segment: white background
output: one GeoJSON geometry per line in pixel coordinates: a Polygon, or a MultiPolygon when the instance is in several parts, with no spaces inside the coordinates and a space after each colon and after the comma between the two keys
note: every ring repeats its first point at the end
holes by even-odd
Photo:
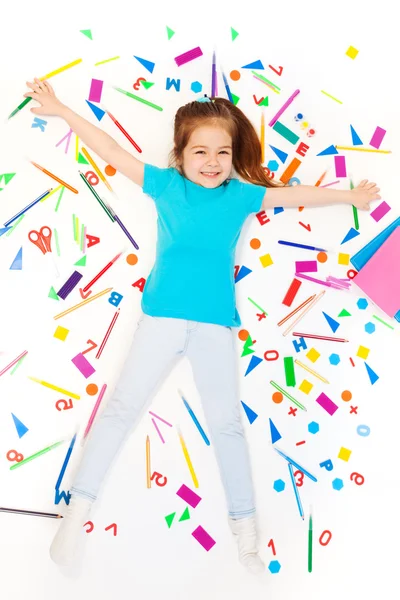
{"type": "MultiPolygon", "coordinates": [[[[241,98],[239,105],[260,132],[261,109],[268,121],[297,87],[301,93],[280,120],[311,146],[297,174],[303,184],[313,185],[324,170],[329,169],[325,182],[335,181],[333,157],[315,157],[330,144],[351,145],[350,123],[367,146],[377,124],[388,131],[382,145],[392,155],[346,152],[347,168],[355,183],[364,177],[377,182],[392,211],[378,224],[366,213],[360,214],[360,236],[341,248],[339,244],[353,223],[351,206],[284,211],[262,227],[254,216],[245,223],[235,262],[254,271],[236,285],[237,302],[243,325],[255,341],[255,355],[262,358],[265,350],[278,349],[279,361],[262,363],[245,378],[250,356],[240,359],[242,344],[237,338],[241,399],[260,415],[251,426],[243,414],[251,454],[260,528],[260,552],[264,561],[280,560],[281,573],[254,578],[238,565],[235,545],[227,524],[225,500],[212,449],[201,440],[176,391],[179,386],[203,423],[202,407],[187,360],[182,361],[160,388],[151,408],[175,426],[161,428],[166,441],[163,446],[147,414],[118,456],[92,513],[94,531],[88,535],[82,567],[71,571],[59,570],[49,559],[48,548],[59,524],[54,520],[0,513],[2,596],[10,600],[26,598],[123,598],[243,598],[352,598],[397,590],[398,490],[398,326],[393,331],[373,320],[371,314],[387,317],[371,305],[364,311],[357,309],[358,287],[348,292],[328,290],[323,301],[302,321],[301,330],[331,334],[321,310],[335,318],[344,307],[353,315],[342,320],[337,334],[350,340],[350,344],[308,343],[322,354],[313,367],[331,382],[326,385],[296,367],[297,386],[291,393],[309,408],[289,417],[291,403],[273,404],[271,378],[284,385],[283,356],[296,355],[289,335],[286,339],[275,325],[289,310],[281,303],[294,274],[294,261],[314,259],[313,253],[278,246],[278,238],[330,247],[329,261],[320,267],[318,276],[346,277],[347,268],[337,264],[338,250],[353,254],[400,214],[396,170],[399,145],[397,61],[399,50],[397,27],[388,2],[335,2],[330,9],[318,2],[166,4],[161,7],[113,2],[70,2],[64,7],[42,1],[2,7],[0,125],[0,173],[18,173],[0,194],[0,224],[54,184],[27,161],[35,160],[79,189],[79,196],[66,191],[56,214],[57,195],[31,210],[11,235],[0,238],[0,370],[25,349],[29,354],[15,373],[0,377],[0,506],[63,513],[66,504],[54,505],[54,486],[76,425],[81,429],[61,489],[68,490],[82,451],[80,441],[95,400],[84,391],[88,382],[109,385],[105,400],[110,397],[139,318],[141,293],[130,284],[149,273],[155,257],[156,212],[152,200],[121,174],[109,179],[119,198],[111,203],[139,244],[138,263],[131,267],[122,258],[97,285],[96,292],[109,286],[123,295],[119,320],[99,361],[92,352],[85,355],[97,371],[87,382],[70,361],[86,347],[89,338],[100,342],[116,309],[104,298],[55,322],[54,316],[81,299],[76,289],[65,302],[47,298],[51,284],[58,290],[76,267],[86,284],[119,250],[134,251],[121,231],[109,221],[79,177],[73,136],[68,154],[55,145],[70,129],[60,118],[49,117],[45,133],[31,127],[33,116],[27,107],[7,123],[7,116],[21,101],[26,82],[81,57],[84,62],[51,80],[61,100],[97,125],[86,103],[92,77],[104,80],[103,102],[142,146],[141,160],[164,167],[172,144],[173,117],[178,107],[198,96],[189,90],[193,80],[203,83],[203,93],[210,94],[212,49],[217,48],[219,94],[226,98],[219,66],[223,66],[233,92],[241,98]],[[278,445],[318,477],[317,484],[307,479],[300,491],[307,519],[299,516],[285,461],[274,452],[270,443],[269,416],[283,435],[278,445]],[[202,500],[187,522],[176,522],[187,506],[175,494],[182,483],[193,486],[176,434],[180,424],[199,480],[202,500]],[[55,256],[61,276],[56,281],[47,262],[27,239],[27,232],[46,224],[59,230],[61,257],[55,256]],[[87,250],[87,267],[72,266],[82,256],[72,237],[73,212],[102,243],[87,250]],[[113,85],[129,90],[139,76],[156,84],[142,95],[165,109],[160,113],[111,89],[113,85]],[[73,410],[58,412],[54,403],[63,396],[30,380],[28,375],[51,382],[81,395],[73,410]],[[65,444],[12,472],[6,452],[13,448],[27,456],[62,438],[65,444]],[[167,486],[145,489],[145,438],[150,434],[153,469],[169,477],[167,486]],[[265,67],[260,73],[281,87],[279,96],[241,67],[260,58],[265,67]],[[307,529],[310,503],[314,514],[314,573],[307,573],[307,529]],[[217,542],[208,554],[190,535],[200,523],[217,542]],[[362,359],[355,356],[360,344],[370,348],[368,362],[381,378],[371,387],[362,359]],[[199,45],[204,57],[177,68],[173,57],[199,45]],[[340,408],[332,418],[314,402],[323,390],[340,408]],[[309,139],[293,117],[301,111],[318,133],[309,139]],[[21,245],[23,249],[23,270],[8,270],[21,245]],[[71,330],[65,343],[52,337],[58,324],[71,330]],[[165,90],[166,77],[181,78],[181,91],[165,90]],[[269,317],[259,322],[249,297],[266,309],[269,317]],[[132,56],[140,56],[157,63],[151,75],[132,56]],[[30,429],[19,440],[11,412],[30,429]],[[304,378],[316,384],[308,397],[297,389],[304,378]],[[325,548],[317,542],[322,531],[331,530],[333,538],[325,548]],[[269,95],[270,106],[263,109],[255,104],[253,96],[269,95]],[[353,451],[348,463],[336,458],[342,446],[353,451]],[[258,257],[269,252],[275,264],[264,269],[258,257]],[[370,437],[360,437],[355,430],[361,423],[371,427],[370,437]],[[321,427],[317,435],[308,434],[307,424],[315,419],[321,427]],[[344,403],[339,396],[345,388],[353,391],[352,403],[344,403]],[[279,494],[272,489],[275,479],[284,479],[286,488],[279,494]],[[364,486],[350,481],[352,471],[364,474],[364,486]],[[370,319],[376,323],[376,333],[368,336],[363,327],[370,319]],[[350,44],[360,51],[355,61],[344,55],[350,44]],[[318,465],[329,457],[335,465],[330,474],[318,465]],[[338,367],[328,363],[332,351],[342,356],[338,367]],[[341,492],[331,488],[335,476],[345,481],[341,492]],[[176,511],[175,521],[169,530],[163,516],[176,511]],[[93,63],[118,55],[122,58],[95,68],[93,63]],[[260,250],[252,250],[248,242],[256,236],[262,242],[260,250]],[[104,528],[114,522],[119,526],[116,538],[104,528]],[[241,70],[239,82],[229,80],[231,69],[241,70]],[[343,101],[340,105],[321,93],[322,89],[343,101]],[[267,66],[284,67],[280,78],[267,66]],[[166,25],[177,33],[168,42],[166,25]],[[93,42],[79,30],[92,29],[93,42]],[[299,220],[312,225],[310,233],[299,225],[299,220]],[[272,537],[277,553],[275,558],[268,544],[272,537]],[[358,406],[358,415],[350,414],[349,404],[358,406]],[[232,43],[230,26],[240,33],[232,43]]],[[[266,126],[267,141],[293,156],[295,148],[266,126]]],[[[99,125],[127,149],[133,149],[106,116],[99,125]]],[[[319,289],[318,285],[304,282],[293,307],[319,289]]],[[[111,201],[106,188],[99,183],[98,192],[111,201]]],[[[276,157],[266,145],[266,162],[276,157]]],[[[348,190],[348,177],[335,187],[348,190]]],[[[302,351],[297,357],[312,366],[302,351]]],[[[107,165],[95,155],[101,169],[107,165]]]]}

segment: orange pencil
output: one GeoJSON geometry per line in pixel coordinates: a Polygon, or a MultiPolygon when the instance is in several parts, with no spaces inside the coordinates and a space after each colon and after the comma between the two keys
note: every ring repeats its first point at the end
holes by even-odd
{"type": "Polygon", "coordinates": [[[316,294],[315,294],[311,296],[300,305],[296,308],[280,321],[277,325],[280,326],[285,322],[292,316],[295,314],[310,302],[315,298],[316,294]]]}
{"type": "Polygon", "coordinates": [[[56,176],[50,172],[33,161],[30,161],[31,163],[47,175],[49,176],[53,179],[61,184],[74,193],[79,194],[78,190],[74,188],[61,179],[56,176]]]}

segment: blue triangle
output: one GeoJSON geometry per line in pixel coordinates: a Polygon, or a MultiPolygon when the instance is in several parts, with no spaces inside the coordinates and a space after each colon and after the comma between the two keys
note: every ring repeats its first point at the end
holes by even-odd
{"type": "Polygon", "coordinates": [[[338,152],[334,145],[331,145],[317,155],[318,156],[330,155],[334,154],[338,154],[338,152]]]}
{"type": "Polygon", "coordinates": [[[379,379],[379,377],[365,361],[364,363],[366,368],[372,385],[379,379]]]}
{"type": "Polygon", "coordinates": [[[11,413],[16,427],[19,438],[22,438],[24,434],[28,431],[28,428],[12,413],[11,413]]]}
{"type": "Polygon", "coordinates": [[[274,215],[279,214],[279,213],[284,211],[284,208],[282,207],[274,207],[274,215]]]}
{"type": "Polygon", "coordinates": [[[235,279],[235,284],[253,271],[245,266],[241,266],[237,275],[235,279]]]}
{"type": "Polygon", "coordinates": [[[264,360],[254,355],[252,356],[251,357],[250,362],[249,364],[246,372],[245,375],[246,376],[257,366],[262,362],[264,360]]]}
{"type": "Polygon", "coordinates": [[[86,101],[87,103],[91,109],[98,120],[100,122],[106,112],[91,102],[87,100],[86,101]]]}
{"type": "Polygon", "coordinates": [[[352,126],[351,124],[350,126],[351,130],[352,140],[353,145],[363,145],[363,143],[356,132],[352,126]]]}
{"type": "Polygon", "coordinates": [[[22,247],[21,247],[16,256],[13,262],[10,267],[10,270],[22,270],[22,247]]]}
{"type": "Polygon", "coordinates": [[[264,71],[264,67],[260,59],[251,63],[240,68],[246,68],[259,69],[263,69],[264,71]]]}
{"type": "Polygon", "coordinates": [[[13,227],[10,226],[8,227],[7,227],[0,229],[0,237],[4,234],[10,229],[13,227]]]}
{"type": "Polygon", "coordinates": [[[288,154],[281,150],[277,148],[270,145],[270,147],[277,156],[281,161],[284,164],[288,156],[288,154]]]}
{"type": "Polygon", "coordinates": [[[360,235],[359,231],[358,231],[352,227],[350,229],[341,243],[341,245],[360,235]]]}
{"type": "Polygon", "coordinates": [[[274,424],[270,418],[269,417],[270,428],[272,444],[273,444],[280,439],[281,439],[282,436],[281,435],[274,424]]]}
{"type": "Polygon", "coordinates": [[[247,406],[242,400],[241,403],[244,409],[250,423],[251,425],[259,415],[256,413],[248,406],[247,406]]]}
{"type": "Polygon", "coordinates": [[[322,311],[329,325],[334,333],[335,333],[338,328],[340,325],[340,323],[322,311]]]}
{"type": "Polygon", "coordinates": [[[139,57],[134,55],[134,59],[135,58],[151,73],[152,73],[154,69],[155,63],[139,57]]]}

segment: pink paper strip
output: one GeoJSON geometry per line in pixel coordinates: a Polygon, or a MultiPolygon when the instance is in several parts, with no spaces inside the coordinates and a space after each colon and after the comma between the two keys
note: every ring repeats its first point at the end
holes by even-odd
{"type": "Polygon", "coordinates": [[[184,484],[183,484],[176,493],[179,497],[180,497],[188,504],[193,508],[195,508],[201,500],[201,497],[197,495],[194,491],[189,488],[184,484]]]}
{"type": "Polygon", "coordinates": [[[316,402],[323,408],[332,416],[336,411],[338,407],[326,394],[322,393],[316,398],[316,402]]]}
{"type": "Polygon", "coordinates": [[[334,156],[336,175],[338,177],[347,177],[345,156],[340,156],[336,155],[334,156]]]}
{"type": "Polygon", "coordinates": [[[165,441],[156,422],[154,418],[152,418],[153,425],[154,425],[159,436],[163,444],[165,443],[165,441]]]}
{"type": "Polygon", "coordinates": [[[384,137],[386,133],[386,130],[378,126],[377,126],[375,131],[369,143],[372,146],[378,150],[384,137]]]}
{"type": "Polygon", "coordinates": [[[198,526],[192,533],[192,535],[203,547],[206,551],[209,551],[215,544],[216,543],[210,535],[200,526],[198,526]]]}
{"type": "Polygon", "coordinates": [[[85,378],[87,378],[92,375],[95,371],[93,367],[85,357],[81,352],[72,359],[73,364],[75,365],[85,378]]]}
{"type": "Polygon", "coordinates": [[[296,268],[296,272],[317,272],[318,270],[318,265],[317,261],[297,261],[295,262],[296,268]]]}
{"type": "Polygon", "coordinates": [[[381,220],[391,209],[391,207],[384,201],[374,209],[370,214],[371,217],[377,222],[381,220]]]}
{"type": "Polygon", "coordinates": [[[101,80],[96,79],[92,79],[91,84],[89,95],[89,101],[94,102],[101,102],[101,98],[103,85],[103,81],[101,80]]]}

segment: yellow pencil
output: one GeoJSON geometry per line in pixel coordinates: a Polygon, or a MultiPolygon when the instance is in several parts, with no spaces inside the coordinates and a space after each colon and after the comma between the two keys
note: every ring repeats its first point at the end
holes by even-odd
{"type": "Polygon", "coordinates": [[[75,158],[78,163],[79,155],[79,138],[76,134],[75,149],[75,158]]]}
{"type": "Polygon", "coordinates": [[[151,476],[150,455],[150,440],[148,435],[147,434],[146,441],[146,468],[147,484],[147,488],[151,488],[151,476]]]}
{"type": "Polygon", "coordinates": [[[106,179],[90,155],[84,147],[82,147],[82,153],[89,162],[93,167],[99,177],[105,184],[110,191],[113,192],[113,190],[111,186],[106,179]]]}
{"type": "Polygon", "coordinates": [[[322,381],[326,383],[330,383],[329,382],[326,378],[323,377],[306,365],[300,362],[299,360],[295,359],[295,361],[294,362],[303,368],[316,377],[322,381]]]}
{"type": "Polygon", "coordinates": [[[388,154],[393,152],[388,150],[384,150],[365,148],[355,147],[339,146],[335,146],[336,149],[345,150],[358,151],[365,152],[384,153],[388,154]]]}
{"type": "Polygon", "coordinates": [[[199,485],[196,474],[195,474],[187,448],[182,435],[179,431],[178,433],[185,459],[187,463],[193,482],[194,486],[198,489],[199,485]]]}
{"type": "Polygon", "coordinates": [[[81,302],[60,313],[54,317],[54,321],[77,309],[86,304],[111,291],[114,288],[108,288],[100,292],[87,298],[81,302]]]}
{"type": "Polygon", "coordinates": [[[44,386],[59,392],[68,396],[75,399],[80,399],[80,396],[69,391],[49,383],[39,379],[29,376],[28,377],[28,378],[34,381],[39,383],[44,386]]]}
{"type": "Polygon", "coordinates": [[[264,149],[265,143],[265,119],[264,112],[262,112],[261,117],[261,145],[262,155],[261,162],[263,165],[264,161],[264,155],[265,147],[264,149]]]}

